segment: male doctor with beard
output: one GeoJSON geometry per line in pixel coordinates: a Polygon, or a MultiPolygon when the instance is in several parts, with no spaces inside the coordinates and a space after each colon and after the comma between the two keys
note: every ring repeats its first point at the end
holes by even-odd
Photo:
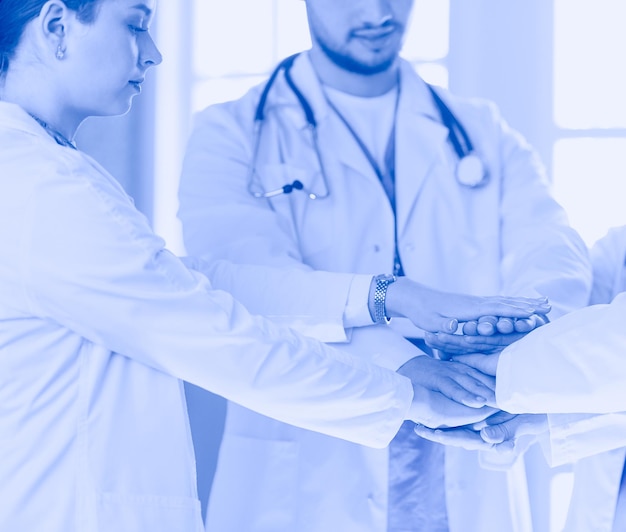
{"type": "MultiPolygon", "coordinates": [[[[326,342],[342,342],[367,354],[378,364],[395,369],[409,361],[427,379],[436,377],[447,362],[419,356],[415,344],[428,350],[414,325],[428,329],[422,310],[445,309],[448,300],[439,291],[484,295],[503,294],[550,297],[552,319],[587,303],[591,274],[585,247],[548,191],[543,169],[527,143],[502,120],[493,104],[460,98],[426,84],[398,54],[414,0],[306,0],[313,48],[283,63],[268,80],[237,101],[209,107],[198,115],[181,177],[180,212],[188,254],[209,258],[211,284],[234,294],[251,312],[266,315],[326,342]],[[320,272],[337,272],[332,281],[320,272]]],[[[529,526],[528,495],[522,474],[483,469],[475,452],[443,447],[417,437],[408,424],[386,450],[373,450],[290,427],[229,403],[225,432],[207,514],[207,530],[297,532],[517,531],[529,526]]],[[[513,342],[533,327],[529,320],[498,322],[496,335],[480,337],[486,345],[513,342]]]]}

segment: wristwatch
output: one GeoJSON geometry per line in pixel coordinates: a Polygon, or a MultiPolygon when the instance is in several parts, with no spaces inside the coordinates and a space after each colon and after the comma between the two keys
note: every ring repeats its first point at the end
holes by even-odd
{"type": "Polygon", "coordinates": [[[374,306],[374,323],[389,323],[390,319],[387,315],[386,308],[386,298],[388,286],[396,281],[396,276],[388,274],[380,274],[375,277],[374,306]]]}

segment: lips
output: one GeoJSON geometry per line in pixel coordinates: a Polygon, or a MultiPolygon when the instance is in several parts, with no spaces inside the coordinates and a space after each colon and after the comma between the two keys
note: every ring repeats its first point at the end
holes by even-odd
{"type": "Polygon", "coordinates": [[[394,24],[371,28],[363,28],[356,30],[352,32],[353,36],[360,38],[374,41],[384,39],[390,36],[396,32],[398,28],[398,26],[394,24]]]}
{"type": "Polygon", "coordinates": [[[144,80],[145,79],[139,79],[137,80],[133,80],[129,81],[129,84],[134,87],[134,88],[140,92],[141,92],[141,87],[144,80]]]}

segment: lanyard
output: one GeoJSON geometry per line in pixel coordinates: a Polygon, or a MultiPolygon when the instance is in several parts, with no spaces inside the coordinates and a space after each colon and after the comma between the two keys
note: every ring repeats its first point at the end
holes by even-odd
{"type": "Polygon", "coordinates": [[[400,84],[398,81],[398,90],[395,104],[392,129],[387,144],[384,157],[384,168],[380,167],[372,153],[345,117],[325,94],[327,103],[349,131],[373,169],[384,189],[391,205],[394,216],[394,275],[403,277],[404,273],[398,250],[397,239],[396,209],[395,194],[395,182],[396,128],[397,114],[400,97],[400,84]]]}

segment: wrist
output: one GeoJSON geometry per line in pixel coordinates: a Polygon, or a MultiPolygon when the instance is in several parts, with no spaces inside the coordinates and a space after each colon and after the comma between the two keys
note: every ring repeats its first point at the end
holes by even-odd
{"type": "Polygon", "coordinates": [[[368,308],[372,319],[374,323],[388,323],[391,316],[389,312],[387,294],[388,296],[388,289],[395,284],[396,278],[394,275],[382,274],[373,277],[370,286],[368,300],[368,308]]]}

